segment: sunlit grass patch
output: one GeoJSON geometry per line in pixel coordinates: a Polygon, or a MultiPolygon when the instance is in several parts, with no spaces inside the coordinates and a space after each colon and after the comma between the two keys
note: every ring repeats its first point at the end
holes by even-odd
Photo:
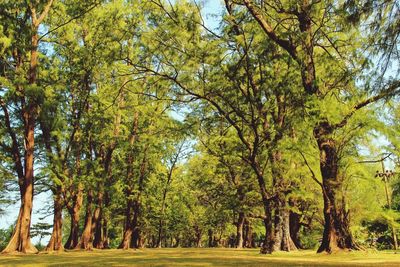
{"type": "Polygon", "coordinates": [[[69,251],[58,253],[42,253],[35,255],[0,255],[0,266],[242,266],[356,266],[400,266],[400,255],[390,251],[381,252],[373,251],[338,253],[330,255],[322,254],[318,254],[314,251],[297,251],[288,253],[284,252],[275,253],[272,255],[261,255],[257,249],[245,249],[241,250],[233,249],[214,249],[202,248],[198,249],[190,248],[168,248],[166,249],[153,249],[131,250],[126,251],[118,250],[69,251]]]}

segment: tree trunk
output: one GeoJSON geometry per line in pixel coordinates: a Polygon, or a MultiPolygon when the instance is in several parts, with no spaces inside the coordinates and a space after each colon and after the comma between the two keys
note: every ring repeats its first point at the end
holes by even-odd
{"type": "Polygon", "coordinates": [[[299,234],[301,225],[300,223],[301,215],[297,213],[291,211],[289,215],[289,219],[290,235],[292,240],[297,248],[303,248],[303,247],[300,240],[299,234]]]}
{"type": "Polygon", "coordinates": [[[46,251],[57,251],[64,250],[64,248],[62,242],[62,217],[63,201],[61,195],[61,190],[59,187],[55,193],[54,200],[54,210],[53,229],[52,234],[48,244],[46,248],[46,251]]]}
{"type": "Polygon", "coordinates": [[[79,188],[79,190],[74,196],[73,202],[73,206],[68,209],[71,219],[70,234],[68,239],[65,245],[63,246],[67,249],[72,249],[77,247],[78,246],[79,236],[79,225],[80,213],[83,202],[83,193],[81,188],[79,188]]]}
{"type": "Polygon", "coordinates": [[[134,226],[133,229],[131,243],[131,247],[134,248],[140,248],[140,242],[141,238],[140,231],[138,226],[134,226]]]}
{"type": "Polygon", "coordinates": [[[132,214],[133,215],[134,202],[132,198],[133,197],[132,193],[134,188],[133,179],[133,165],[134,159],[133,146],[137,138],[138,128],[138,119],[139,115],[138,112],[135,112],[134,115],[133,123],[129,139],[129,144],[131,149],[126,158],[127,170],[126,176],[125,178],[127,187],[124,192],[127,200],[127,203],[125,215],[125,222],[123,236],[122,240],[118,248],[123,249],[127,249],[131,248],[132,241],[134,229],[132,214]]]}
{"type": "Polygon", "coordinates": [[[199,248],[201,247],[201,243],[202,233],[199,227],[197,226],[195,226],[195,245],[198,249],[199,248]]]}
{"type": "Polygon", "coordinates": [[[108,231],[108,220],[104,215],[103,217],[103,235],[102,237],[103,249],[108,249],[110,248],[109,244],[108,231]]]}
{"type": "Polygon", "coordinates": [[[283,214],[282,231],[282,241],[281,250],[286,251],[294,251],[298,249],[291,237],[290,230],[290,212],[287,207],[283,210],[283,214]]]}
{"type": "Polygon", "coordinates": [[[236,224],[237,228],[236,241],[236,248],[243,248],[243,227],[245,220],[245,216],[244,212],[239,212],[239,215],[238,220],[236,224]]]}
{"type": "Polygon", "coordinates": [[[163,221],[161,217],[159,220],[159,224],[157,238],[157,242],[156,246],[157,248],[161,248],[162,246],[162,237],[163,225],[163,221]]]}
{"type": "Polygon", "coordinates": [[[29,231],[30,231],[30,213],[28,216],[29,210],[32,210],[31,204],[25,204],[23,198],[22,201],[17,221],[13,234],[8,244],[2,253],[9,253],[17,251],[24,253],[38,253],[38,251],[31,242],[29,231]],[[22,219],[25,218],[25,220],[22,219]],[[25,223],[22,222],[25,221],[25,223]]]}
{"type": "Polygon", "coordinates": [[[99,193],[97,199],[97,205],[95,210],[93,214],[92,223],[92,233],[94,233],[93,247],[98,249],[102,249],[104,248],[103,239],[103,224],[102,226],[103,218],[103,213],[102,209],[103,199],[103,193],[99,193]]]}
{"type": "Polygon", "coordinates": [[[208,231],[208,247],[214,247],[214,238],[213,231],[214,230],[210,229],[208,231]]]}
{"type": "Polygon", "coordinates": [[[259,163],[254,159],[251,165],[256,175],[259,187],[263,205],[265,215],[264,220],[265,234],[265,238],[263,243],[260,249],[260,253],[265,254],[271,254],[273,250],[273,234],[272,215],[271,217],[272,212],[271,201],[266,188],[263,172],[261,167],[259,163]]]}
{"type": "Polygon", "coordinates": [[[123,236],[122,240],[118,248],[121,249],[129,249],[131,244],[132,236],[133,232],[132,221],[132,202],[133,201],[129,200],[128,201],[125,214],[125,222],[123,236]]]}
{"type": "Polygon", "coordinates": [[[37,253],[38,251],[31,242],[30,235],[31,216],[33,204],[33,197],[34,175],[33,171],[34,154],[33,156],[34,148],[34,133],[35,119],[33,114],[30,114],[30,111],[26,110],[24,111],[25,129],[25,147],[26,145],[25,154],[24,175],[23,179],[19,179],[21,203],[19,214],[14,231],[9,243],[3,251],[3,253],[9,253],[15,251],[26,253],[37,253]]]}
{"type": "Polygon", "coordinates": [[[360,249],[360,247],[355,243],[349,228],[349,213],[345,208],[345,200],[342,191],[342,179],[338,172],[338,157],[335,140],[329,136],[334,132],[331,126],[328,122],[321,122],[314,128],[314,136],[317,141],[320,153],[320,167],[322,178],[322,185],[324,204],[324,220],[325,218],[323,237],[322,242],[317,252],[324,252],[331,253],[338,250],[345,250],[360,249]]]}
{"type": "Polygon", "coordinates": [[[290,226],[289,221],[290,223],[289,217],[290,213],[285,200],[285,196],[281,194],[281,198],[277,202],[277,206],[275,212],[275,221],[274,219],[275,235],[273,249],[273,251],[285,251],[289,252],[290,251],[297,250],[296,244],[292,241],[290,233],[290,226]]]}
{"type": "Polygon", "coordinates": [[[85,223],[83,232],[80,240],[76,248],[77,249],[91,250],[93,246],[92,243],[92,208],[93,194],[91,190],[88,193],[87,197],[87,201],[85,219],[85,223]]]}
{"type": "Polygon", "coordinates": [[[245,220],[244,229],[244,236],[243,247],[248,248],[254,248],[256,247],[253,239],[253,233],[251,225],[249,220],[245,220]]]}
{"type": "Polygon", "coordinates": [[[260,253],[265,254],[271,254],[273,251],[273,244],[274,240],[273,233],[273,227],[271,215],[272,211],[272,209],[270,205],[270,201],[266,200],[266,203],[263,199],[264,204],[265,218],[264,217],[265,237],[264,241],[262,244],[260,251],[260,253]]]}
{"type": "Polygon", "coordinates": [[[131,225],[132,229],[132,233],[131,246],[133,248],[138,248],[140,247],[139,243],[140,235],[139,223],[138,222],[140,210],[140,204],[138,201],[138,199],[136,199],[133,204],[133,217],[131,225]]]}

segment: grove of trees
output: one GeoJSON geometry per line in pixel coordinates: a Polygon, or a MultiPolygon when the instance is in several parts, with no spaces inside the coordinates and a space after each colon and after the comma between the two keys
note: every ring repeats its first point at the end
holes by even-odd
{"type": "Polygon", "coordinates": [[[222,0],[218,12],[205,8],[205,2],[190,0],[86,0],[0,0],[0,218],[7,215],[11,203],[20,203],[18,216],[9,228],[0,230],[0,247],[4,252],[38,253],[31,237],[51,235],[45,251],[106,249],[111,248],[211,247],[260,248],[261,253],[307,249],[330,253],[341,250],[360,250],[370,247],[382,249],[397,248],[397,231],[400,226],[400,179],[397,171],[400,166],[400,101],[400,0],[222,0]],[[32,212],[34,207],[53,217],[53,224],[32,224],[32,212]],[[35,195],[45,192],[52,207],[35,207],[35,195]]]}

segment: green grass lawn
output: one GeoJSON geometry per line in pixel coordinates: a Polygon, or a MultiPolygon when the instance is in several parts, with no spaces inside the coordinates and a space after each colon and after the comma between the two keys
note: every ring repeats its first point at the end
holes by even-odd
{"type": "Polygon", "coordinates": [[[287,253],[282,252],[271,255],[261,255],[257,249],[245,249],[241,250],[231,249],[208,249],[204,248],[196,249],[191,248],[189,249],[174,249],[149,249],[122,251],[120,250],[96,250],[87,252],[79,251],[71,251],[54,254],[48,254],[42,253],[35,255],[0,255],[0,266],[242,266],[355,266],[400,266],[400,255],[393,252],[377,252],[373,251],[363,252],[355,252],[341,253],[329,255],[323,254],[316,254],[315,251],[302,251],[287,253]]]}

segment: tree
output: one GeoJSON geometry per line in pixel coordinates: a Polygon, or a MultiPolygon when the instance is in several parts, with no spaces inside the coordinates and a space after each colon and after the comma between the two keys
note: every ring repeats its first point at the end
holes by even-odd
{"type": "Polygon", "coordinates": [[[29,2],[29,4],[19,1],[1,3],[1,22],[3,35],[10,39],[2,54],[1,64],[6,71],[2,73],[1,89],[6,92],[1,94],[0,103],[3,113],[3,121],[9,136],[10,149],[14,162],[19,185],[21,206],[13,235],[8,245],[2,252],[7,253],[15,251],[26,253],[36,253],[37,249],[32,244],[30,240],[30,230],[34,184],[34,148],[36,119],[40,111],[42,89],[38,80],[39,64],[39,28],[51,9],[54,0],[29,2]],[[15,128],[14,119],[19,120],[22,126],[22,131],[15,128]],[[11,108],[21,111],[14,114],[9,113],[11,108]]]}

